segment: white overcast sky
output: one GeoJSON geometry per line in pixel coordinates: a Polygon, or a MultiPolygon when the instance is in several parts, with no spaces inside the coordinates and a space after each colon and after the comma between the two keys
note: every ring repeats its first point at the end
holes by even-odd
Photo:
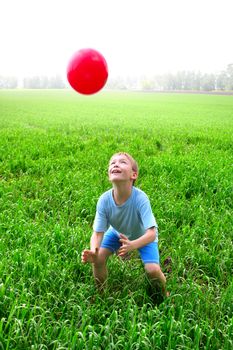
{"type": "Polygon", "coordinates": [[[15,75],[19,76],[36,75],[50,75],[59,74],[65,77],[67,62],[74,52],[82,48],[92,47],[100,51],[106,58],[109,69],[109,76],[136,76],[183,70],[199,70],[203,72],[215,72],[226,68],[227,64],[233,63],[233,0],[0,0],[0,75],[15,75]]]}

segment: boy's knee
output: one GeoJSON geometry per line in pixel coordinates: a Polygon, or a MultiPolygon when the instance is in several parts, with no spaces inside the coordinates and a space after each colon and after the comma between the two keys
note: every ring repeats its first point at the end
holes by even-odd
{"type": "Polygon", "coordinates": [[[149,263],[144,265],[146,273],[150,275],[153,274],[153,275],[157,275],[158,273],[158,276],[161,272],[161,269],[159,264],[155,263],[149,263]]]}
{"type": "Polygon", "coordinates": [[[108,258],[111,253],[109,253],[109,252],[102,249],[100,249],[97,259],[97,262],[95,264],[96,267],[101,267],[106,265],[107,261],[108,258]]]}

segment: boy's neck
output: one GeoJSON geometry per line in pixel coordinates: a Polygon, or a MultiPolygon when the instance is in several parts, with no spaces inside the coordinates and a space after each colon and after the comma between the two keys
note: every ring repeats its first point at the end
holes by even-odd
{"type": "Polygon", "coordinates": [[[114,200],[117,205],[121,205],[125,203],[130,196],[132,192],[132,188],[133,186],[131,182],[129,183],[123,183],[125,182],[121,183],[113,184],[113,196],[114,200]]]}

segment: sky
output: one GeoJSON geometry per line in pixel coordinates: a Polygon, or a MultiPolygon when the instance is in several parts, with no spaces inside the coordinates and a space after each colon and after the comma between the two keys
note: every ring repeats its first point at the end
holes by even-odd
{"type": "Polygon", "coordinates": [[[39,75],[45,75],[52,76],[58,74],[65,78],[67,64],[73,53],[83,48],[94,48],[103,54],[108,64],[109,76],[113,78],[118,76],[125,77],[161,74],[169,72],[173,73],[183,70],[189,70],[205,72],[217,72],[226,68],[229,63],[233,63],[233,0],[0,0],[0,75],[13,75],[20,77],[39,75]]]}

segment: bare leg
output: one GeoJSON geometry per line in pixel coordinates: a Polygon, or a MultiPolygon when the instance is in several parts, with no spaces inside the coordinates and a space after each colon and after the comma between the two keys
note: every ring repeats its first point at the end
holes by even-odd
{"type": "Polygon", "coordinates": [[[149,264],[145,264],[145,270],[150,281],[156,292],[156,289],[160,288],[161,291],[164,296],[168,296],[168,294],[166,291],[166,279],[159,265],[160,264],[152,263],[147,263],[149,264]]]}
{"type": "Polygon", "coordinates": [[[103,288],[108,276],[108,272],[106,264],[108,258],[112,253],[109,249],[105,248],[100,248],[98,256],[98,260],[97,263],[93,264],[93,274],[97,285],[99,289],[103,289],[103,288]]]}

